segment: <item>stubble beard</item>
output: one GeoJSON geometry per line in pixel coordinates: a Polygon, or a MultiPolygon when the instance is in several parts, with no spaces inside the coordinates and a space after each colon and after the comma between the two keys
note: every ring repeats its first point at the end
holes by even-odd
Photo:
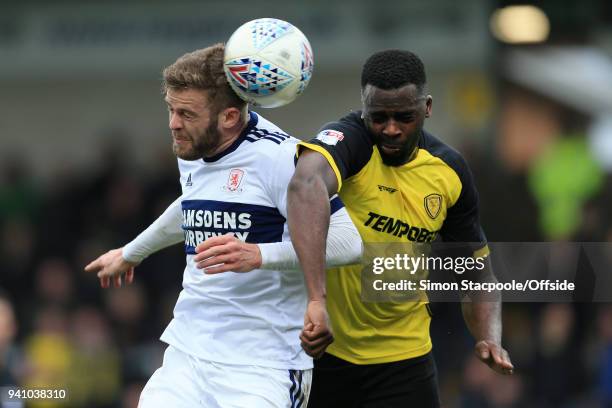
{"type": "Polygon", "coordinates": [[[418,144],[420,137],[420,132],[416,132],[416,134],[411,135],[407,141],[407,142],[402,145],[397,153],[391,155],[385,153],[381,147],[381,145],[384,142],[382,138],[376,136],[376,143],[378,147],[378,150],[384,165],[396,167],[400,166],[408,162],[411,158],[418,144]]]}
{"type": "Polygon", "coordinates": [[[413,133],[409,136],[404,144],[400,146],[400,150],[395,154],[390,155],[385,153],[381,147],[382,144],[386,143],[393,145],[393,141],[387,141],[383,135],[373,134],[374,140],[376,144],[383,163],[388,166],[398,167],[412,160],[421,138],[423,129],[423,125],[422,122],[413,133]]]}
{"type": "Polygon", "coordinates": [[[216,150],[220,142],[220,136],[218,133],[216,121],[212,121],[209,125],[198,138],[190,137],[189,142],[187,146],[182,146],[173,141],[173,152],[179,159],[190,161],[198,160],[205,157],[211,157],[216,150]]]}

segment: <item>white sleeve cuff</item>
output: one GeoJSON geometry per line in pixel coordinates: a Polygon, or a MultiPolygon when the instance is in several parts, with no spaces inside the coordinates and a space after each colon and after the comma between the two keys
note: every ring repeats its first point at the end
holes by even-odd
{"type": "MultiPolygon", "coordinates": [[[[342,208],[331,215],[326,247],[326,263],[328,267],[359,263],[361,259],[363,248],[362,241],[356,228],[352,222],[345,208],[342,208]]],[[[275,270],[292,269],[299,269],[300,267],[297,255],[290,241],[258,244],[262,258],[262,269],[271,269],[275,270]]]]}
{"type": "Polygon", "coordinates": [[[286,269],[299,269],[299,262],[295,251],[291,242],[289,241],[282,241],[284,242],[266,243],[258,244],[262,259],[261,269],[283,270],[286,269]]]}

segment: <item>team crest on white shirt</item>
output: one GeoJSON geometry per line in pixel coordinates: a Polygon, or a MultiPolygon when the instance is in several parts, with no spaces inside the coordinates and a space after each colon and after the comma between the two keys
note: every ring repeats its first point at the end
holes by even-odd
{"type": "Polygon", "coordinates": [[[232,192],[241,192],[242,188],[240,187],[245,176],[245,171],[241,169],[237,168],[230,169],[230,171],[226,185],[223,188],[224,190],[232,192]]]}

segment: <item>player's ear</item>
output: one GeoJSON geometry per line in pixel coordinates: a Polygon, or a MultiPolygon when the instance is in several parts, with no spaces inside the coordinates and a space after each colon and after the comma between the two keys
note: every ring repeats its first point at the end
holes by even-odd
{"type": "Polygon", "coordinates": [[[238,108],[230,107],[225,109],[220,113],[219,122],[223,128],[231,128],[237,125],[241,120],[241,112],[238,108]]]}
{"type": "Polygon", "coordinates": [[[425,117],[427,118],[431,116],[432,110],[433,99],[431,95],[427,95],[426,100],[426,106],[425,117]]]}

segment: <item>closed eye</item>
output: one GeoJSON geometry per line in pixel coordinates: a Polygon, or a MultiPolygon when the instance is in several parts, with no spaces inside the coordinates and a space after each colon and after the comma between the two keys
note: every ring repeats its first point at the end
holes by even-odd
{"type": "Polygon", "coordinates": [[[194,112],[182,109],[175,109],[169,105],[167,107],[169,113],[173,113],[176,112],[177,114],[185,119],[190,120],[197,118],[197,116],[194,112]]]}
{"type": "Polygon", "coordinates": [[[388,121],[391,116],[395,121],[403,123],[412,123],[415,119],[415,114],[412,112],[398,112],[388,115],[385,113],[373,113],[369,115],[370,121],[375,124],[383,124],[388,121]]]}
{"type": "Polygon", "coordinates": [[[397,114],[393,116],[395,117],[394,118],[397,122],[408,123],[412,122],[414,119],[414,115],[412,114],[397,114]]]}
{"type": "Polygon", "coordinates": [[[373,114],[369,116],[371,121],[372,122],[376,124],[381,124],[385,123],[388,119],[388,116],[385,114],[373,114]]]}

